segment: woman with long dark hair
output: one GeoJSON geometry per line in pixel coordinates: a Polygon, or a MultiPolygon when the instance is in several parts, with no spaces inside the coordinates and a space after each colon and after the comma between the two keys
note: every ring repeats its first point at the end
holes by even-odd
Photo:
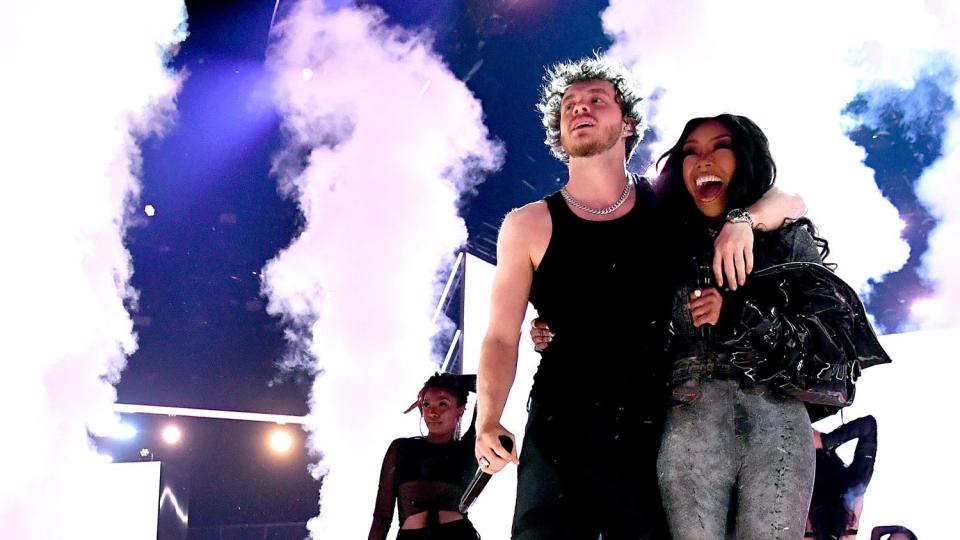
{"type": "Polygon", "coordinates": [[[474,454],[475,433],[473,424],[462,437],[458,437],[469,391],[475,391],[476,375],[437,374],[429,378],[420,391],[416,400],[407,411],[418,409],[427,428],[427,436],[395,439],[390,445],[383,460],[373,520],[368,538],[372,540],[386,540],[396,505],[398,509],[399,527],[398,540],[476,540],[480,538],[467,516],[458,511],[459,502],[476,469],[474,454]]]}
{"type": "MultiPolygon", "coordinates": [[[[814,481],[814,445],[810,423],[804,404],[744,375],[713,334],[700,329],[687,304],[702,287],[696,272],[724,220],[759,199],[774,183],[776,171],[765,134],[746,117],[725,114],[712,118],[696,118],[687,123],[677,143],[660,158],[664,164],[656,184],[667,220],[676,232],[675,298],[672,321],[670,385],[674,404],[668,410],[658,461],[661,492],[674,540],[724,538],[731,507],[736,506],[733,528],[739,538],[801,538],[814,481]]],[[[822,262],[810,221],[801,219],[769,234],[758,233],[754,245],[755,270],[787,261],[822,262]]]]}

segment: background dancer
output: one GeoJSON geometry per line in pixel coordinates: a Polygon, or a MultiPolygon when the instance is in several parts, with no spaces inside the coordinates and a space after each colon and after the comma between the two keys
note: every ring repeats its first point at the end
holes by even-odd
{"type": "Polygon", "coordinates": [[[857,534],[865,493],[873,474],[877,448],[877,426],[874,417],[868,415],[849,422],[828,433],[820,433],[814,429],[814,438],[816,449],[816,478],[805,537],[820,540],[836,539],[845,540],[854,540],[857,534]],[[853,439],[857,440],[853,460],[848,467],[835,452],[837,447],[853,439]]]}
{"type": "Polygon", "coordinates": [[[419,409],[428,431],[426,436],[396,439],[390,445],[383,460],[373,520],[368,537],[371,540],[386,540],[397,503],[400,529],[397,540],[478,540],[479,536],[468,518],[458,510],[459,500],[477,468],[473,455],[475,432],[472,424],[462,438],[457,438],[469,391],[475,390],[476,377],[471,375],[438,374],[429,378],[419,392],[417,400],[407,410],[419,409]]]}

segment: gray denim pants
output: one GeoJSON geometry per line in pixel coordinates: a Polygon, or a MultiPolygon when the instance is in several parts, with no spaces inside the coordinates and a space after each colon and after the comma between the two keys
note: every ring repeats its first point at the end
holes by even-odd
{"type": "Polygon", "coordinates": [[[765,385],[721,379],[688,381],[683,389],[691,401],[672,406],[668,413],[657,465],[662,498],[673,540],[723,540],[732,530],[738,540],[802,539],[813,488],[815,468],[815,450],[809,417],[802,403],[792,398],[778,395],[765,385]]]}

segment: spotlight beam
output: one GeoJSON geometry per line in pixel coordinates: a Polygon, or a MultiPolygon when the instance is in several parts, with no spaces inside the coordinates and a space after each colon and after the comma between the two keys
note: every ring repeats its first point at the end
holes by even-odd
{"type": "Polygon", "coordinates": [[[281,415],[249,412],[216,410],[158,406],[115,403],[114,412],[122,414],[150,414],[168,416],[182,416],[220,419],[254,421],[282,424],[304,424],[308,421],[306,416],[281,415]]]}

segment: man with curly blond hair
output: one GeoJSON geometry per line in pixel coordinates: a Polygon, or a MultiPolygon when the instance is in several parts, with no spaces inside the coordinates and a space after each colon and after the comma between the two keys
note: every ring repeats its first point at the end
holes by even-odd
{"type": "MultiPolygon", "coordinates": [[[[478,379],[477,459],[491,475],[511,462],[520,464],[513,532],[514,539],[609,540],[667,538],[654,470],[664,407],[655,358],[663,338],[668,294],[658,276],[659,241],[669,232],[657,228],[655,195],[646,179],[626,171],[626,163],[640,141],[643,129],[641,100],[628,71],[600,55],[549,67],[539,104],[549,148],[568,168],[568,182],[560,191],[507,214],[500,231],[489,326],[482,345],[478,379]],[[529,415],[521,454],[504,449],[497,437],[514,437],[499,421],[516,373],[520,329],[529,300],[557,337],[543,353],[528,403],[529,415]]],[[[716,260],[742,284],[745,258],[733,256],[750,250],[753,233],[748,223],[728,223],[718,239],[716,260]]],[[[755,222],[778,223],[795,214],[799,199],[781,194],[776,201],[763,201],[750,210],[755,222]]]]}
{"type": "Polygon", "coordinates": [[[541,90],[541,98],[536,107],[542,115],[542,121],[546,134],[545,143],[556,158],[568,164],[571,156],[561,143],[561,104],[568,89],[575,83],[590,81],[607,81],[612,85],[616,101],[619,105],[625,121],[631,122],[633,128],[624,140],[627,162],[641,141],[644,127],[642,97],[632,83],[630,75],[621,65],[601,57],[593,57],[571,62],[559,63],[547,69],[545,83],[541,90]]]}

